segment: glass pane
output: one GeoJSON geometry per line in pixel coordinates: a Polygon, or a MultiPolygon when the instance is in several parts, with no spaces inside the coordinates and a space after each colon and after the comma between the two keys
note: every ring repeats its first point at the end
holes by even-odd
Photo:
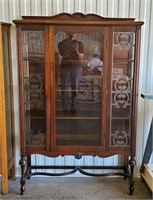
{"type": "Polygon", "coordinates": [[[114,51],[113,56],[114,60],[133,60],[134,58],[134,52],[135,40],[135,36],[133,32],[114,32],[113,39],[114,37],[114,47],[113,45],[114,51]]]}
{"type": "Polygon", "coordinates": [[[56,142],[57,145],[68,146],[101,146],[101,123],[102,107],[101,96],[102,86],[103,64],[103,40],[104,42],[103,33],[97,32],[90,34],[76,33],[72,35],[62,31],[60,31],[55,34],[55,41],[56,75],[56,142]]]}
{"type": "Polygon", "coordinates": [[[114,146],[129,146],[130,144],[130,121],[127,119],[112,119],[111,124],[112,124],[111,131],[111,138],[110,142],[111,144],[109,145],[114,146]]]}
{"type": "Polygon", "coordinates": [[[7,142],[7,156],[9,161],[13,155],[12,148],[13,148],[12,143],[13,137],[12,132],[13,134],[12,125],[12,121],[11,110],[12,112],[11,103],[11,84],[10,73],[9,56],[9,46],[8,39],[8,32],[4,31],[3,32],[3,49],[4,67],[4,71],[5,89],[5,94],[6,112],[6,119],[7,123],[6,124],[7,142]]]}
{"type": "Polygon", "coordinates": [[[130,144],[129,140],[130,136],[131,126],[131,120],[132,100],[133,84],[134,62],[135,40],[135,34],[131,32],[114,32],[113,37],[113,60],[112,81],[112,99],[111,114],[112,118],[111,123],[111,135],[110,142],[111,146],[129,146],[130,144]]]}
{"type": "Polygon", "coordinates": [[[44,32],[42,31],[22,31],[22,55],[23,59],[22,62],[24,82],[24,99],[25,121],[25,143],[26,145],[35,146],[44,146],[45,144],[46,126],[46,121],[45,98],[45,77],[44,79],[45,71],[44,48],[44,32]]]}

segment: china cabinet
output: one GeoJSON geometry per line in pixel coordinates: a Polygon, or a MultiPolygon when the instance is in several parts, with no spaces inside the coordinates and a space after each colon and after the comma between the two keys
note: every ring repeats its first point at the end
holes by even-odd
{"type": "Polygon", "coordinates": [[[15,178],[14,157],[14,132],[13,111],[13,102],[12,81],[12,71],[11,67],[10,48],[10,24],[1,22],[0,25],[0,84],[0,97],[1,95],[0,102],[0,154],[0,173],[2,176],[2,186],[1,190],[3,194],[8,192],[8,176],[10,176],[14,179],[15,178]]]}
{"type": "Polygon", "coordinates": [[[113,173],[101,174],[92,174],[87,171],[89,169],[117,169],[123,172],[114,172],[115,175],[121,175],[125,178],[129,178],[129,191],[131,195],[134,190],[133,172],[135,164],[136,121],[137,111],[137,96],[139,67],[140,33],[143,22],[139,22],[134,19],[103,18],[97,15],[76,13],[72,14],[63,13],[52,17],[23,16],[21,20],[13,20],[17,28],[18,59],[20,106],[21,142],[21,158],[20,162],[22,174],[21,181],[21,195],[24,192],[26,179],[38,174],[51,175],[61,175],[70,174],[77,171],[87,175],[100,176],[113,175],[113,173]],[[51,157],[71,155],[78,159],[84,156],[97,156],[102,158],[114,155],[122,155],[125,159],[123,166],[39,166],[31,165],[31,154],[40,154],[51,157]],[[68,171],[60,174],[46,173],[38,170],[39,169],[50,169],[54,168],[61,169],[68,169],[68,171]],[[33,169],[37,169],[37,172],[33,172],[33,169]]]}

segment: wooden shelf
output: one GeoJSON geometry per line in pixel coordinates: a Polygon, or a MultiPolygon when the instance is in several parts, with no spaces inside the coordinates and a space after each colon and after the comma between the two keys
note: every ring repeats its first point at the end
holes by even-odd
{"type": "Polygon", "coordinates": [[[70,112],[67,114],[63,114],[63,111],[62,110],[58,110],[56,113],[56,119],[68,119],[72,120],[77,119],[90,119],[88,120],[92,119],[90,120],[94,119],[93,120],[97,119],[101,119],[101,112],[97,112],[83,111],[77,111],[76,114],[72,115],[70,112]]]}
{"type": "Polygon", "coordinates": [[[96,146],[100,145],[100,133],[99,135],[91,134],[83,134],[85,135],[81,134],[58,134],[57,132],[56,139],[56,144],[62,146],[60,145],[67,146],[83,146],[81,145],[86,146],[96,146]]]}

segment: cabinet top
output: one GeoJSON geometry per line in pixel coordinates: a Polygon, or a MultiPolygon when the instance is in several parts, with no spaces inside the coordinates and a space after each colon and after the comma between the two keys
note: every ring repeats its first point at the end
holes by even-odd
{"type": "Polygon", "coordinates": [[[67,13],[63,13],[53,16],[22,16],[22,19],[12,21],[16,24],[52,24],[65,25],[63,24],[72,25],[105,25],[110,26],[114,25],[121,26],[134,25],[134,26],[138,25],[140,26],[144,24],[144,22],[140,21],[135,21],[135,18],[107,18],[100,16],[96,14],[85,14],[77,12],[78,13],[71,14],[67,13]]]}
{"type": "Polygon", "coordinates": [[[4,22],[0,21],[0,25],[9,26],[11,26],[11,23],[4,22]]]}

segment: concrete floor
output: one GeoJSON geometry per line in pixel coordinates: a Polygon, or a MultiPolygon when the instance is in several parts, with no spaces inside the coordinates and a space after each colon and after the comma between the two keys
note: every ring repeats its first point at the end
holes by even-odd
{"type": "Polygon", "coordinates": [[[28,199],[31,200],[37,199],[37,200],[41,199],[46,200],[46,199],[55,200],[91,200],[114,199],[152,199],[152,195],[151,192],[146,185],[141,179],[135,179],[135,190],[132,196],[128,195],[128,189],[129,187],[128,180],[129,179],[125,180],[121,177],[95,177],[97,178],[91,177],[54,177],[40,178],[32,177],[31,179],[26,181],[25,191],[24,195],[20,195],[20,179],[18,178],[14,181],[9,180],[9,194],[5,195],[0,195],[1,200],[5,199],[16,200],[28,199]]]}

